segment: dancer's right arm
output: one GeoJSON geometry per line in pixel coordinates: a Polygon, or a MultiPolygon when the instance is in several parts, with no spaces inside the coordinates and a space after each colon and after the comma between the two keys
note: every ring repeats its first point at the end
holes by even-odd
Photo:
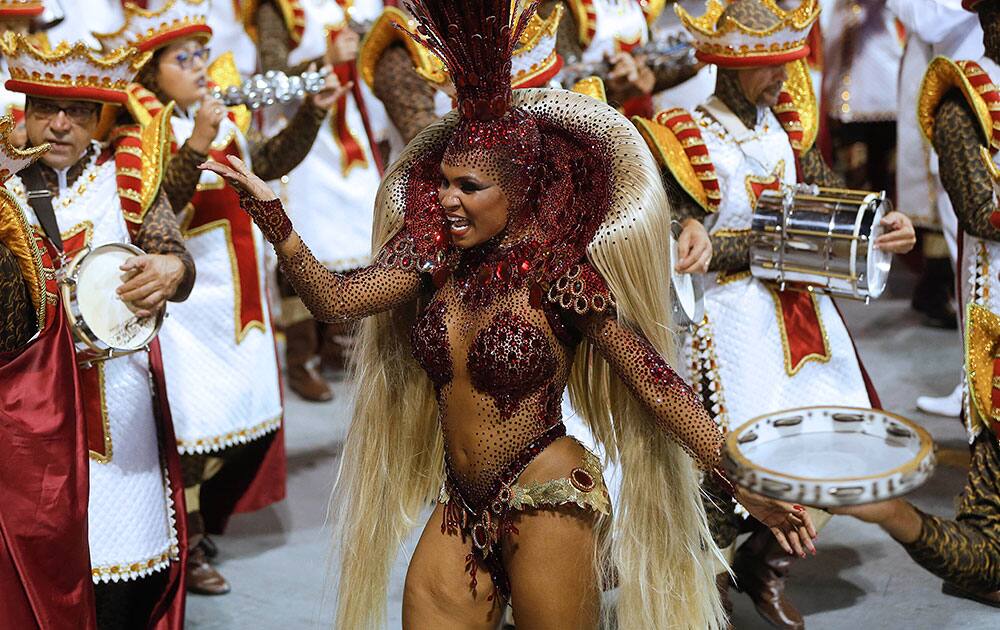
{"type": "Polygon", "coordinates": [[[413,246],[405,235],[398,236],[381,251],[372,265],[350,273],[337,273],[329,270],[315,257],[296,232],[273,191],[238,158],[229,157],[231,167],[215,162],[202,164],[201,168],[211,170],[226,178],[240,193],[241,207],[250,215],[266,239],[274,245],[282,270],[316,320],[327,322],[347,322],[391,309],[417,297],[422,287],[422,280],[409,249],[413,246]]]}

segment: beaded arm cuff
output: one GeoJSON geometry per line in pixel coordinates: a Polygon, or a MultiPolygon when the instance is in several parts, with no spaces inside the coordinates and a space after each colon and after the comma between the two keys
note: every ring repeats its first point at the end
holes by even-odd
{"type": "Polygon", "coordinates": [[[263,201],[241,191],[240,196],[240,204],[242,209],[248,213],[253,221],[260,229],[265,239],[273,244],[283,241],[289,236],[292,230],[292,225],[279,199],[263,201]]]}

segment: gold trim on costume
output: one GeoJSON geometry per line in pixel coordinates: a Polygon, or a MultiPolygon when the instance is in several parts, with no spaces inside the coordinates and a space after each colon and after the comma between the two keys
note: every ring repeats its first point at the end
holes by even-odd
{"type": "Polygon", "coordinates": [[[275,431],[281,426],[283,413],[275,417],[264,421],[249,428],[241,429],[221,435],[198,439],[193,441],[177,440],[178,447],[182,453],[188,454],[192,453],[215,452],[238,443],[246,443],[258,439],[275,431]]]}
{"type": "Polygon", "coordinates": [[[27,284],[37,318],[38,330],[43,330],[46,322],[47,301],[44,296],[46,292],[46,281],[41,253],[33,231],[17,198],[0,183],[0,240],[13,254],[23,277],[27,284]]]}
{"type": "Polygon", "coordinates": [[[819,112],[807,59],[801,59],[786,64],[787,77],[782,89],[791,96],[795,109],[799,116],[802,128],[801,154],[812,148],[818,135],[819,125],[819,112]]]}
{"type": "Polygon", "coordinates": [[[571,91],[587,95],[603,102],[607,104],[607,97],[604,82],[599,76],[591,76],[577,81],[572,87],[571,91]]]}
{"type": "Polygon", "coordinates": [[[105,390],[106,384],[105,379],[104,362],[96,362],[91,365],[90,369],[96,369],[100,401],[101,422],[103,434],[103,439],[105,454],[101,454],[91,450],[89,452],[90,459],[101,464],[106,464],[112,462],[113,450],[112,437],[110,427],[110,422],[105,390]]]}
{"type": "Polygon", "coordinates": [[[776,319],[782,342],[785,372],[790,377],[794,377],[808,362],[813,361],[820,363],[828,363],[832,357],[831,347],[816,294],[812,290],[808,291],[814,307],[824,344],[824,353],[811,353],[803,357],[796,365],[792,365],[792,361],[789,341],[782,311],[780,298],[776,289],[772,286],[766,286],[774,299],[776,319]]]}
{"type": "Polygon", "coordinates": [[[447,79],[447,74],[443,64],[434,54],[409,36],[399,30],[400,27],[411,34],[415,34],[415,24],[404,12],[394,7],[386,7],[365,36],[359,48],[357,63],[360,76],[370,87],[374,86],[375,70],[380,59],[389,46],[397,42],[403,44],[409,54],[417,75],[434,84],[443,84],[447,79]]]}
{"type": "MultiPolygon", "coordinates": [[[[667,126],[635,115],[632,120],[660,165],[668,168],[683,190],[704,210],[709,213],[715,212],[709,203],[709,194],[702,183],[702,177],[694,168],[684,149],[704,144],[703,140],[693,137],[681,142],[667,126]]],[[[712,179],[707,173],[705,178],[712,179]]]]}
{"type": "Polygon", "coordinates": [[[964,345],[966,376],[968,383],[968,393],[971,400],[970,408],[977,417],[966,420],[972,429],[979,426],[991,430],[989,422],[999,410],[992,405],[992,390],[998,375],[994,374],[994,360],[1000,350],[1000,316],[981,305],[970,303],[967,308],[964,345]]]}
{"type": "MultiPolygon", "coordinates": [[[[221,219],[204,224],[192,229],[187,228],[194,214],[190,213],[186,216],[182,229],[185,239],[190,239],[218,228],[223,230],[230,262],[234,292],[234,304],[233,308],[234,318],[235,344],[239,345],[252,328],[266,334],[266,328],[263,321],[255,319],[248,322],[245,326],[241,326],[241,307],[242,287],[240,282],[238,262],[232,237],[230,221],[226,219],[221,219]]],[[[259,273],[257,253],[254,249],[254,272],[259,273]]],[[[263,294],[260,298],[266,302],[266,298],[263,294]]]]}
{"type": "MultiPolygon", "coordinates": [[[[962,66],[942,55],[932,60],[922,80],[917,107],[917,117],[920,128],[925,138],[930,142],[933,138],[934,120],[938,105],[947,93],[954,88],[959,89],[975,113],[981,132],[994,150],[1000,148],[994,136],[993,123],[989,105],[983,97],[981,92],[974,87],[968,77],[977,75],[974,69],[964,70],[962,66]]],[[[982,88],[990,88],[993,84],[985,84],[982,88]]]]}

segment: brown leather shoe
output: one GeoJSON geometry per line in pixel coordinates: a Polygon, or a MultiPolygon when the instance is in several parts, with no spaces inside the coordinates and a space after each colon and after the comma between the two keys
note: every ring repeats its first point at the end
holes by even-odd
{"type": "Polygon", "coordinates": [[[766,527],[754,533],[738,550],[732,566],[738,590],[747,594],[753,602],[758,613],[774,627],[784,630],[803,630],[805,626],[803,618],[785,594],[785,582],[793,558],[782,549],[766,527]]]}
{"type": "Polygon", "coordinates": [[[952,596],[968,599],[991,607],[1000,608],[1000,590],[989,592],[975,592],[967,590],[953,583],[947,582],[942,583],[942,593],[952,596]]]}
{"type": "Polygon", "coordinates": [[[311,364],[317,355],[318,347],[317,324],[313,319],[301,321],[286,327],[286,371],[288,387],[302,398],[309,401],[322,402],[332,400],[333,394],[328,384],[311,364]]]}
{"type": "Polygon", "coordinates": [[[208,561],[203,547],[199,545],[190,550],[186,575],[186,587],[188,592],[205,595],[221,595],[229,593],[231,588],[228,582],[208,561]]]}

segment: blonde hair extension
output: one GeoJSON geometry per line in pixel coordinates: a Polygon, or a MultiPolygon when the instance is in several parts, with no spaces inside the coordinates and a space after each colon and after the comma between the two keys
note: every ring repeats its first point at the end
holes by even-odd
{"type": "MultiPolygon", "coordinates": [[[[725,563],[710,535],[693,462],[679,444],[665,434],[586,339],[578,348],[568,383],[571,399],[610,458],[622,461],[623,480],[610,535],[599,536],[593,563],[603,585],[618,583],[617,627],[623,630],[722,628],[726,620],[715,584],[716,560],[725,563]]],[[[424,508],[433,500],[442,483],[444,451],[433,388],[411,354],[409,333],[418,305],[411,303],[365,320],[356,352],[357,397],[331,504],[341,557],[336,628],[363,630],[382,628],[389,574],[396,553],[424,508]]],[[[613,152],[614,207],[588,248],[587,256],[616,296],[620,321],[642,333],[671,364],[676,364],[669,321],[669,254],[665,243],[670,225],[669,209],[658,170],[641,137],[628,120],[601,102],[566,91],[535,89],[514,91],[514,104],[534,114],[572,125],[597,125],[613,152]]],[[[446,141],[458,118],[454,112],[417,135],[385,176],[377,197],[373,249],[377,251],[404,225],[401,196],[410,166],[419,156],[446,141]]],[[[607,525],[599,520],[595,534],[607,525]]]]}

